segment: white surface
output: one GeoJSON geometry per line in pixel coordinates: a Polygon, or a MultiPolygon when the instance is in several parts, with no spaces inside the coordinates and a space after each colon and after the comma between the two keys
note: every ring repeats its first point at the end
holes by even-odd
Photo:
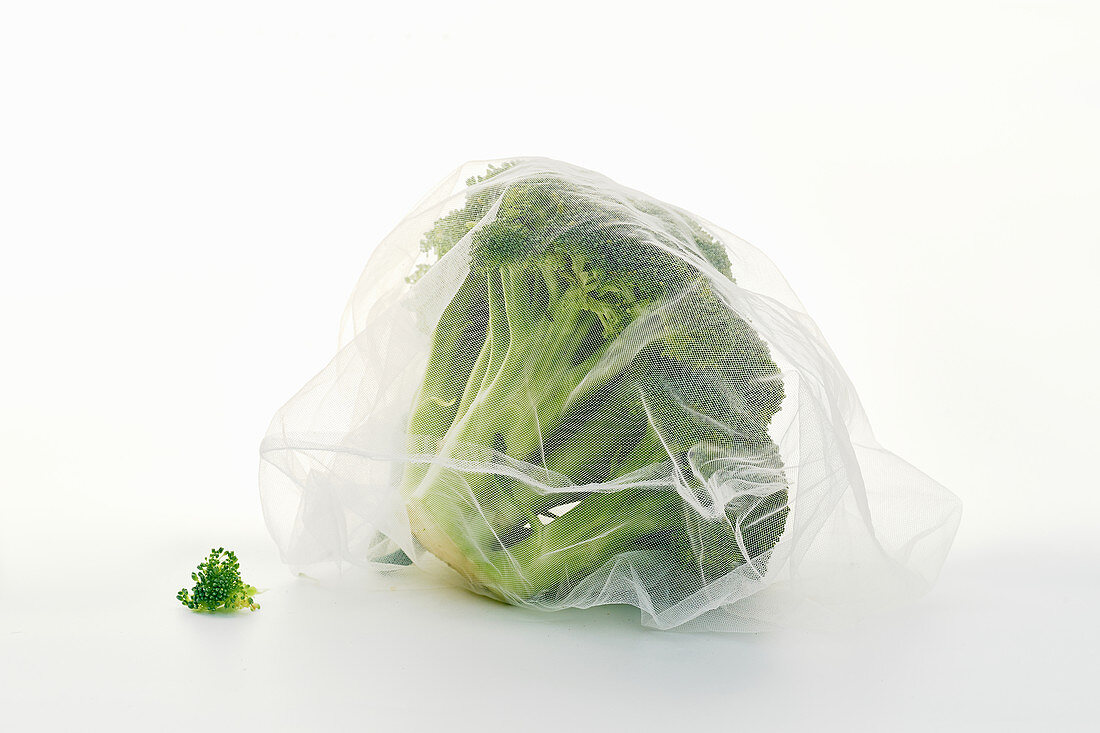
{"type": "Polygon", "coordinates": [[[1072,2],[788,3],[703,10],[702,6],[558,4],[529,15],[508,4],[415,5],[383,16],[361,4],[8,3],[0,11],[0,335],[0,492],[0,706],[12,730],[145,729],[239,722],[260,729],[342,727],[365,730],[586,727],[597,718],[617,727],[710,724],[848,730],[1089,730],[1096,721],[1099,490],[1091,470],[1100,400],[1095,383],[1097,309],[1100,93],[1097,6],[1072,2]],[[340,311],[371,248],[432,183],[464,159],[535,153],[572,161],[704,215],[751,241],[776,260],[850,372],[881,442],[957,492],[965,503],[962,531],[939,585],[924,601],[841,634],[669,635],[637,629],[634,614],[612,610],[544,616],[512,610],[450,589],[399,590],[354,572],[319,584],[289,576],[262,530],[255,487],[256,447],[271,413],[333,353],[340,311]],[[237,548],[249,581],[268,588],[261,612],[233,619],[190,615],[172,597],[211,544],[237,548]]]}
{"type": "Polygon", "coordinates": [[[261,611],[236,617],[197,616],[173,605],[174,580],[186,577],[188,558],[202,533],[184,529],[144,538],[136,550],[88,538],[93,551],[35,579],[16,575],[20,592],[35,591],[30,604],[5,615],[2,698],[7,721],[16,720],[14,729],[70,729],[77,723],[137,730],[181,729],[202,721],[261,730],[476,730],[481,729],[568,730],[653,730],[699,724],[760,730],[1091,730],[1097,713],[1094,615],[1100,592],[1078,585],[1092,570],[1073,557],[1043,558],[1021,551],[959,552],[936,590],[917,605],[844,633],[745,635],[663,633],[639,628],[637,611],[617,608],[545,614],[507,607],[452,588],[407,589],[408,584],[355,572],[323,580],[289,579],[260,534],[228,530],[246,558],[245,579],[271,588],[260,596],[261,611]],[[123,588],[117,581],[123,574],[145,579],[123,588]],[[117,560],[120,570],[96,573],[117,560]]]}

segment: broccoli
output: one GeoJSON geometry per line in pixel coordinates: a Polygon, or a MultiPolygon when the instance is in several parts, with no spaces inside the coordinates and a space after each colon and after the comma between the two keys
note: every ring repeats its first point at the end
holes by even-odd
{"type": "Polygon", "coordinates": [[[782,463],[766,429],[783,400],[783,384],[765,343],[711,286],[715,278],[733,278],[725,248],[681,210],[608,191],[594,184],[506,164],[468,181],[466,205],[438,220],[420,244],[426,258],[408,278],[412,284],[467,235],[471,269],[435,327],[425,374],[408,419],[409,454],[425,457],[406,466],[402,489],[413,534],[422,545],[465,577],[477,591],[514,604],[564,598],[576,584],[619,555],[640,551],[667,573],[669,604],[746,564],[763,573],[763,555],[780,540],[788,510],[782,463]],[[723,497],[719,486],[753,486],[748,496],[723,497]]]}
{"type": "Polygon", "coordinates": [[[258,592],[255,587],[246,584],[242,581],[238,559],[234,552],[221,548],[213,549],[204,562],[200,563],[196,572],[191,575],[196,584],[190,592],[185,587],[176,594],[183,605],[197,612],[232,612],[245,608],[255,611],[261,607],[251,597],[258,592]]]}

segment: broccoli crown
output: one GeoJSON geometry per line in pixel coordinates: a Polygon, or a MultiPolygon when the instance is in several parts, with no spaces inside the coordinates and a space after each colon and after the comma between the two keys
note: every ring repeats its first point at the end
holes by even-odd
{"type": "Polygon", "coordinates": [[[190,592],[185,588],[180,590],[176,595],[182,604],[197,612],[230,612],[246,608],[255,611],[261,607],[251,597],[258,591],[255,587],[245,584],[241,578],[239,562],[234,552],[220,548],[212,549],[208,557],[201,563],[191,577],[196,584],[190,592]]]}
{"type": "Polygon", "coordinates": [[[623,552],[660,552],[681,594],[767,553],[781,537],[787,513],[782,467],[767,429],[783,400],[783,383],[768,348],[749,322],[725,302],[716,283],[734,276],[725,247],[685,212],[583,175],[571,176],[519,161],[493,167],[483,176],[469,179],[465,206],[440,218],[420,243],[428,259],[409,277],[411,283],[465,237],[469,237],[470,272],[436,326],[424,380],[409,420],[410,453],[430,457],[407,467],[403,486],[414,536],[484,592],[516,603],[568,592],[578,581],[623,552]],[[738,485],[754,484],[749,499],[714,486],[728,476],[738,485]],[[556,486],[551,492],[522,477],[524,471],[556,486]],[[446,467],[456,462],[481,464],[468,472],[446,467]]]}
{"type": "MultiPolygon", "coordinates": [[[[660,304],[660,323],[651,327],[652,346],[637,360],[647,366],[638,373],[661,379],[664,387],[680,391],[689,406],[717,419],[740,423],[747,419],[759,429],[765,428],[783,400],[783,387],[766,346],[747,322],[721,301],[690,257],[699,255],[731,281],[729,254],[698,223],[675,210],[645,200],[610,197],[606,191],[588,189],[558,176],[522,179],[500,192],[496,215],[473,233],[473,269],[485,272],[533,267],[543,272],[546,282],[532,281],[528,296],[541,303],[551,298],[547,285],[584,293],[578,305],[600,319],[603,340],[615,339],[627,325],[660,304]],[[714,384],[736,387],[736,399],[731,392],[713,389],[714,384]]],[[[484,208],[483,196],[478,196],[477,211],[484,208]]],[[[490,177],[508,168],[493,169],[490,177]]]]}

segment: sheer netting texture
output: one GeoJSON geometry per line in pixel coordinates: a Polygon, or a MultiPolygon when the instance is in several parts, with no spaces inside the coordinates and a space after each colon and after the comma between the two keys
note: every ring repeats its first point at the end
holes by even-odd
{"type": "Polygon", "coordinates": [[[752,631],[785,626],[826,625],[859,617],[868,610],[916,597],[933,583],[957,529],[961,505],[948,490],[876,443],[852,385],[816,327],[773,264],[756,248],[708,221],[579,167],[546,158],[468,163],[446,178],[374,249],[341,323],[341,346],[329,364],[276,413],[261,447],[261,495],[266,522],[286,562],[299,567],[332,560],[446,577],[502,602],[548,610],[627,603],[640,609],[643,624],[663,629],[752,631]]]}

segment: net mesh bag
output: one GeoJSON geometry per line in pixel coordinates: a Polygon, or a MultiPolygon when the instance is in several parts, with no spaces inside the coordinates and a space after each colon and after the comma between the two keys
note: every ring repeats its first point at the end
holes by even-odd
{"type": "Polygon", "coordinates": [[[276,414],[261,447],[261,495],[267,524],[286,562],[299,567],[332,560],[389,568],[413,564],[504,602],[547,610],[627,603],[640,609],[644,624],[659,628],[749,631],[851,618],[869,608],[920,594],[933,582],[958,527],[959,502],[945,489],[876,443],[850,383],[817,329],[772,264],[751,245],[704,220],[582,168],[544,158],[463,165],[424,199],[374,251],[343,315],[340,349],[331,362],[276,414]]]}

